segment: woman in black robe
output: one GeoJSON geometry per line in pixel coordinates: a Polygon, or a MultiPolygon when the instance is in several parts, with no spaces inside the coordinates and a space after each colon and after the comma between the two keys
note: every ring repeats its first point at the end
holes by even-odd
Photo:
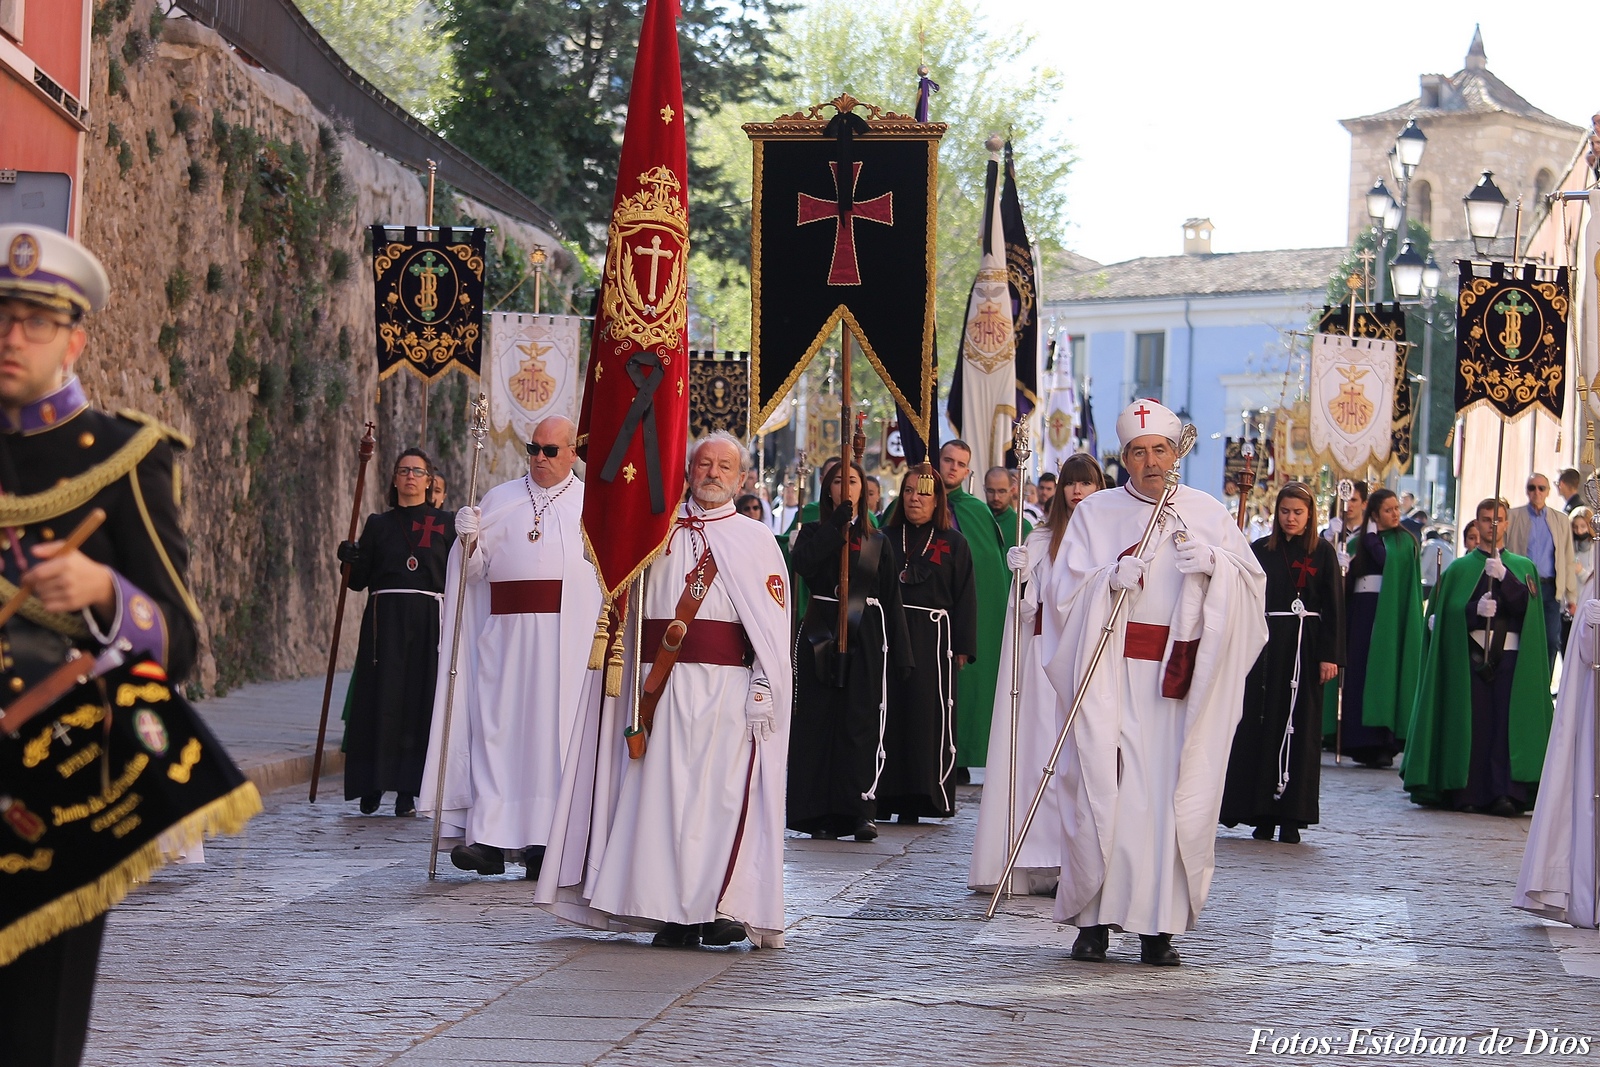
{"type": "Polygon", "coordinates": [[[1223,825],[1252,824],[1258,840],[1271,840],[1275,826],[1283,843],[1299,843],[1299,830],[1319,822],[1319,800],[1323,687],[1344,660],[1343,583],[1337,553],[1331,544],[1316,536],[1316,506],[1312,492],[1301,483],[1289,483],[1277,495],[1273,533],[1251,545],[1267,576],[1266,605],[1269,639],[1246,681],[1243,712],[1232,746],[1220,816],[1223,825]]]}
{"type": "Polygon", "coordinates": [[[359,799],[363,814],[375,813],[385,792],[396,792],[395,815],[412,815],[420,789],[430,730],[440,634],[440,607],[454,530],[453,517],[432,506],[432,464],[426,453],[412,447],[397,457],[390,493],[391,510],[369,516],[359,541],[340,544],[339,561],[350,564],[349,589],[370,591],[363,617],[349,700],[344,742],[346,799],[359,799]]]}
{"type": "Polygon", "coordinates": [[[945,818],[955,814],[955,736],[954,701],[956,672],[974,659],[977,652],[977,596],[970,547],[952,526],[942,480],[933,476],[931,495],[918,492],[919,473],[910,470],[903,479],[900,494],[883,528],[898,576],[912,655],[919,667],[907,683],[891,687],[885,736],[886,761],[877,790],[878,818],[897,816],[901,824],[915,824],[922,817],[945,818]]]}
{"type": "Polygon", "coordinates": [[[852,836],[862,842],[876,839],[874,788],[880,769],[886,679],[903,679],[912,665],[896,565],[883,534],[864,521],[859,503],[864,476],[858,465],[837,464],[825,482],[822,518],[801,526],[791,551],[791,565],[813,592],[797,638],[794,657],[796,684],[788,766],[787,821],[789,828],[821,838],[852,836]],[[851,538],[848,649],[842,662],[837,652],[839,567],[846,530],[851,538]]]}

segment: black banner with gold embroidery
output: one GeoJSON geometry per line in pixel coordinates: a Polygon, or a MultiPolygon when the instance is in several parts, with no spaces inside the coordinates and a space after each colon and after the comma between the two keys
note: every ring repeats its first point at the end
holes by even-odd
{"type": "Polygon", "coordinates": [[[1457,364],[1454,395],[1457,412],[1481,405],[1492,406],[1503,418],[1512,419],[1536,405],[1559,421],[1563,415],[1569,293],[1568,267],[1539,271],[1534,264],[1525,264],[1520,272],[1499,261],[1488,265],[1488,277],[1480,276],[1471,261],[1458,261],[1460,276],[1457,316],[1457,364]]]}
{"type": "Polygon", "coordinates": [[[486,229],[438,229],[437,240],[421,240],[417,227],[371,226],[379,380],[404,368],[431,383],[455,364],[474,377],[480,374],[482,348],[486,229]]]}
{"type": "Polygon", "coordinates": [[[700,437],[715,431],[724,431],[743,439],[749,435],[749,351],[690,350],[689,355],[689,430],[691,437],[700,437]]]}
{"type": "MultiPolygon", "coordinates": [[[[1371,338],[1395,341],[1397,345],[1393,402],[1390,464],[1396,471],[1404,471],[1411,461],[1413,452],[1412,436],[1414,417],[1414,401],[1409,381],[1407,367],[1410,348],[1406,341],[1406,322],[1404,309],[1397,303],[1372,307],[1361,307],[1356,310],[1354,335],[1359,338],[1371,338]]],[[[1324,305],[1315,332],[1350,336],[1351,315],[1349,303],[1335,307],[1324,305]]]]}
{"type": "Polygon", "coordinates": [[[259,797],[191,706],[172,692],[162,668],[148,661],[114,669],[96,682],[85,683],[10,735],[0,734],[0,967],[30,949],[105,912],[166,861],[168,850],[188,846],[213,833],[235,833],[261,808],[259,797]]]}
{"type": "Polygon", "coordinates": [[[865,355],[921,437],[928,438],[937,383],[933,369],[937,163],[937,149],[946,125],[920,122],[841,95],[833,101],[765,123],[743,126],[753,143],[751,425],[762,425],[841,322],[851,329],[865,355]]]}

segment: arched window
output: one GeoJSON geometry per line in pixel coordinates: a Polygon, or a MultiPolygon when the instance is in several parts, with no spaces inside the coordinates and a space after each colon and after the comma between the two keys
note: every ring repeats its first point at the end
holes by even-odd
{"type": "Polygon", "coordinates": [[[1432,227],[1432,195],[1430,183],[1424,180],[1416,182],[1410,194],[1411,217],[1415,219],[1431,231],[1432,227]]]}
{"type": "Polygon", "coordinates": [[[1552,172],[1547,168],[1541,168],[1535,176],[1534,184],[1535,204],[1540,204],[1543,200],[1553,189],[1554,180],[1552,172]]]}

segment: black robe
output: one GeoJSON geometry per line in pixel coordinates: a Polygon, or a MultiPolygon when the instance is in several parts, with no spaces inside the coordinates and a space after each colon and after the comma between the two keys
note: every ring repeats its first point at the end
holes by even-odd
{"type": "Polygon", "coordinates": [[[919,667],[907,682],[890,687],[885,737],[886,761],[877,792],[877,816],[907,815],[944,818],[955,814],[955,792],[951,780],[955,767],[956,725],[953,710],[956,670],[953,656],[965,655],[971,663],[977,656],[977,593],[970,548],[957,530],[936,531],[929,525],[896,524],[884,530],[899,578],[912,655],[919,667]],[[940,622],[925,608],[943,611],[947,616],[940,622]]]}
{"type": "Polygon", "coordinates": [[[882,603],[882,613],[871,605],[852,617],[842,685],[835,684],[838,601],[829,598],[837,594],[843,515],[840,522],[822,521],[802,525],[791,551],[792,568],[814,592],[799,629],[795,651],[796,687],[790,741],[787,794],[787,825],[798,832],[847,835],[876,814],[876,803],[863,795],[872,792],[880,737],[880,712],[885,674],[885,642],[888,648],[888,677],[892,683],[901,680],[913,666],[895,561],[881,532],[852,530],[850,599],[871,598],[882,603]],[[874,540],[877,563],[869,568],[862,565],[861,553],[874,540]]]}
{"type": "Polygon", "coordinates": [[[1344,663],[1343,581],[1335,548],[1318,538],[1309,557],[1297,546],[1268,547],[1269,538],[1261,538],[1251,545],[1267,576],[1265,609],[1270,636],[1246,682],[1243,713],[1233,741],[1219,821],[1226,825],[1306,827],[1318,823],[1323,689],[1319,673],[1320,662],[1344,663]],[[1275,797],[1283,767],[1281,750],[1290,714],[1291,689],[1297,657],[1301,672],[1287,759],[1288,782],[1281,797],[1275,797]],[[1307,612],[1317,613],[1302,620],[1289,613],[1298,597],[1307,612]]]}
{"type": "Polygon", "coordinates": [[[351,567],[349,589],[372,591],[363,614],[344,741],[346,800],[392,791],[414,797],[420,792],[432,716],[440,631],[440,599],[418,593],[379,593],[384,590],[415,590],[443,594],[449,550],[454,539],[453,516],[427,505],[416,505],[369,516],[361,536],[359,558],[351,567]],[[418,561],[415,571],[406,566],[411,557],[418,561]]]}

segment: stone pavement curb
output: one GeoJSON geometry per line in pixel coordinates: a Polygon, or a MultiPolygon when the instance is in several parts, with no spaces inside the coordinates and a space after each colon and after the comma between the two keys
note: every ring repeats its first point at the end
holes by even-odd
{"type": "MultiPolygon", "coordinates": [[[[263,793],[310,782],[325,678],[318,676],[290,681],[250,683],[221,696],[195,702],[195,707],[248,779],[263,793]]],[[[340,747],[344,728],[341,716],[350,676],[348,671],[335,674],[323,753],[323,781],[342,772],[346,758],[340,747]]]]}

